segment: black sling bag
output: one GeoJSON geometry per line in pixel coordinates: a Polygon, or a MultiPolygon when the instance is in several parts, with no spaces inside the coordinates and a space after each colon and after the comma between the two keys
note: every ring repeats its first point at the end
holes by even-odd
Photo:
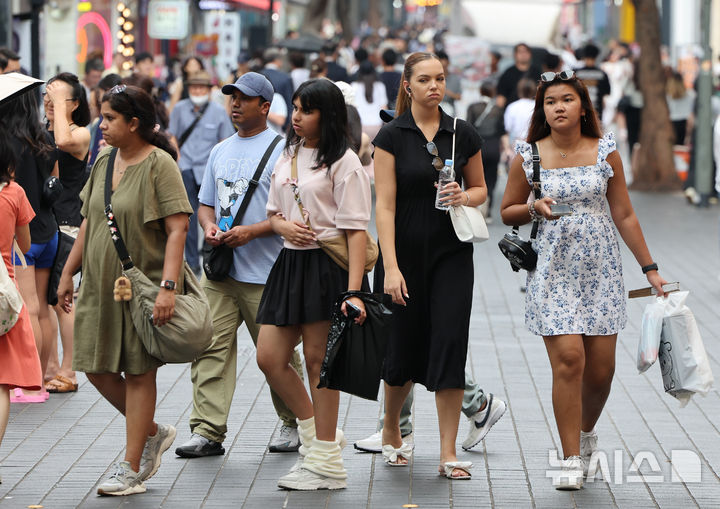
{"type": "MultiPolygon", "coordinates": [[[[537,254],[532,245],[532,241],[536,238],[540,221],[534,220],[529,241],[523,240],[519,235],[519,226],[513,226],[511,233],[505,234],[503,238],[499,241],[498,245],[503,255],[509,260],[512,270],[517,272],[521,269],[531,271],[535,269],[537,262],[537,254]]],[[[536,143],[531,143],[532,151],[533,173],[532,183],[535,200],[541,199],[540,176],[540,169],[539,167],[540,159],[536,143]]]]}
{"type": "MultiPolygon", "coordinates": [[[[213,246],[205,243],[202,250],[203,258],[203,268],[207,278],[212,281],[222,281],[228,276],[233,264],[233,249],[224,244],[213,246]]],[[[249,183],[244,197],[231,226],[231,229],[239,225],[249,205],[252,196],[259,183],[262,174],[273,151],[277,145],[283,138],[278,134],[266,150],[252,178],[249,183]]]]}

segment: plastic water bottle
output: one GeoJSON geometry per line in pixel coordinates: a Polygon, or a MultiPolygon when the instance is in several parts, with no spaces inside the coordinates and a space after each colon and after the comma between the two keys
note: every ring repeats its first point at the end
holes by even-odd
{"type": "Polygon", "coordinates": [[[446,159],[444,168],[439,172],[438,185],[436,196],[435,208],[439,210],[448,211],[450,206],[439,201],[447,195],[443,190],[444,186],[455,181],[455,174],[453,168],[453,161],[450,159],[446,159]]]}

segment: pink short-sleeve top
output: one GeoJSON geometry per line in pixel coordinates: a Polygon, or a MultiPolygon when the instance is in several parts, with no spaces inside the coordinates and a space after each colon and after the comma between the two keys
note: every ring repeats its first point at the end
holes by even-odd
{"type": "Polygon", "coordinates": [[[16,228],[22,226],[27,225],[34,218],[35,214],[22,187],[13,181],[12,181],[0,190],[0,250],[4,262],[11,278],[14,278],[14,269],[12,257],[13,249],[13,243],[16,228]]]}
{"type": "MultiPolygon", "coordinates": [[[[342,235],[342,230],[366,230],[371,217],[372,202],[371,197],[370,180],[357,155],[350,149],[328,169],[324,167],[317,169],[313,169],[317,152],[301,145],[298,149],[298,158],[297,163],[298,173],[297,186],[304,209],[309,215],[310,224],[320,240],[342,235]]],[[[272,175],[268,201],[266,210],[269,217],[280,213],[287,220],[305,223],[296,201],[291,180],[292,155],[285,152],[277,161],[272,175]]],[[[301,247],[284,240],[284,247],[290,249],[314,249],[320,247],[316,244],[301,247]]]]}

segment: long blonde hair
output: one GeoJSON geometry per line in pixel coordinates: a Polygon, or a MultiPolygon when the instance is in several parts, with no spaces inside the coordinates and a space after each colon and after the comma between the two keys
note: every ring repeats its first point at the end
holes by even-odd
{"type": "MultiPolygon", "coordinates": [[[[422,61],[433,59],[439,60],[438,56],[433,53],[427,52],[415,52],[408,56],[406,60],[402,76],[402,80],[409,82],[411,77],[412,77],[415,65],[422,61]]],[[[396,117],[400,116],[400,115],[411,108],[411,98],[405,89],[405,85],[401,82],[398,92],[396,103],[396,117]]]]}

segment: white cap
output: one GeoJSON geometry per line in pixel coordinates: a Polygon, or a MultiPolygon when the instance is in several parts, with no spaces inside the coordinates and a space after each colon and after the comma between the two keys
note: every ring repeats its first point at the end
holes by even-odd
{"type": "Polygon", "coordinates": [[[343,95],[346,105],[357,106],[355,99],[355,93],[353,87],[349,84],[343,81],[335,81],[334,84],[339,88],[343,95]]]}

